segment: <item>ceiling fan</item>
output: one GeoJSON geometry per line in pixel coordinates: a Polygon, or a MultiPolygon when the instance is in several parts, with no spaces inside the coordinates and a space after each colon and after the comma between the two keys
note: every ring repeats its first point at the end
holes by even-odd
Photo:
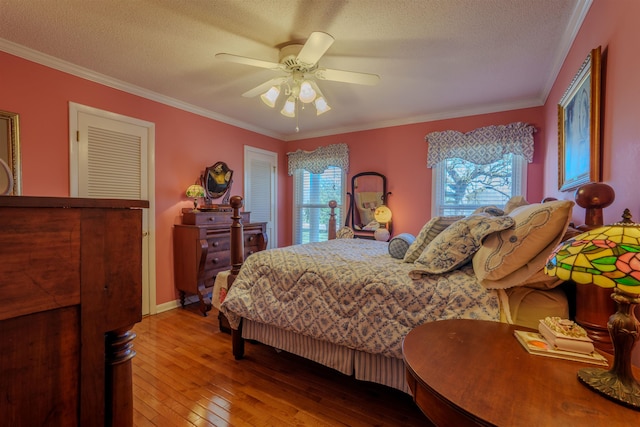
{"type": "Polygon", "coordinates": [[[287,73],[286,75],[277,77],[265,82],[246,92],[241,96],[252,97],[259,95],[265,104],[273,108],[282,90],[287,98],[281,113],[288,117],[296,117],[296,108],[300,102],[304,104],[313,103],[316,108],[317,116],[331,109],[314,79],[368,85],[376,85],[381,78],[374,74],[332,69],[320,67],[318,62],[335,40],[330,34],[323,32],[313,32],[304,45],[298,44],[289,44],[281,49],[278,63],[240,56],[227,53],[216,53],[216,58],[223,60],[287,73]]]}

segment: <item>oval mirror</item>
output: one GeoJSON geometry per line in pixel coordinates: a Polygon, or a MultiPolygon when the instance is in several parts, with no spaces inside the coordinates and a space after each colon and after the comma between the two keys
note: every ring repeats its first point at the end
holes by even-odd
{"type": "Polygon", "coordinates": [[[17,195],[21,195],[20,164],[19,133],[19,121],[18,114],[4,111],[0,111],[0,159],[4,164],[0,170],[0,194],[17,195]]]}
{"type": "Polygon", "coordinates": [[[223,197],[222,204],[225,205],[229,204],[230,191],[232,182],[233,171],[223,162],[218,162],[213,165],[206,168],[202,180],[202,184],[205,190],[206,205],[209,205],[212,200],[223,197]]]}

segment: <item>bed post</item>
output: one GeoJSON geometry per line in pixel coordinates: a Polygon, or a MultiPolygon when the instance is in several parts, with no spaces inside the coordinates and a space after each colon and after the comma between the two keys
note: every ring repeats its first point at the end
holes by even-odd
{"type": "Polygon", "coordinates": [[[328,204],[331,210],[330,212],[330,216],[328,228],[328,240],[331,240],[336,238],[336,227],[335,208],[337,207],[337,203],[335,200],[331,200],[328,204]]]}
{"type": "MultiPolygon", "coordinates": [[[[613,290],[596,286],[576,286],[576,308],[575,321],[586,330],[588,335],[594,342],[595,347],[613,355],[613,346],[607,325],[609,317],[616,312],[616,306],[611,296],[613,290]]],[[[607,207],[615,200],[615,192],[609,185],[602,183],[590,183],[577,188],[575,195],[576,204],[585,209],[585,224],[576,227],[582,231],[588,231],[599,227],[603,225],[602,209],[607,207]]]]}
{"type": "MultiPolygon", "coordinates": [[[[241,220],[240,210],[243,206],[243,200],[241,196],[232,196],[230,199],[230,204],[232,208],[232,223],[230,229],[230,253],[231,271],[227,280],[227,289],[230,290],[232,285],[238,274],[242,265],[244,258],[244,250],[243,227],[241,220]]],[[[244,340],[242,337],[242,320],[237,329],[232,329],[232,342],[233,354],[236,360],[243,358],[244,352],[244,340]]]]}

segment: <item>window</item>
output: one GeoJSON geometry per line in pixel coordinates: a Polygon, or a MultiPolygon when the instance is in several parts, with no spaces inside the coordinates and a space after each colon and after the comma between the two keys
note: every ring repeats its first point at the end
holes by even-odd
{"type": "Polygon", "coordinates": [[[502,208],[513,195],[526,195],[526,161],[522,156],[509,153],[504,155],[500,160],[487,164],[479,164],[459,158],[449,158],[438,163],[433,169],[434,178],[433,183],[433,216],[468,215],[480,206],[495,205],[502,208]]]}
{"type": "Polygon", "coordinates": [[[527,164],[533,161],[534,135],[535,127],[519,122],[506,125],[492,126],[477,129],[465,134],[455,131],[433,132],[425,137],[429,145],[427,166],[433,168],[432,216],[467,215],[473,212],[478,206],[493,205],[503,207],[512,196],[521,195],[526,197],[526,186],[527,164]]]}
{"type": "Polygon", "coordinates": [[[293,224],[293,240],[295,244],[323,241],[328,240],[328,225],[330,214],[329,201],[335,200],[338,205],[335,211],[336,215],[336,223],[341,223],[342,214],[345,201],[344,183],[349,164],[348,153],[348,146],[344,144],[335,144],[324,147],[320,147],[311,152],[299,150],[288,154],[289,175],[294,177],[293,224]]]}
{"type": "Polygon", "coordinates": [[[328,227],[330,212],[328,205],[330,200],[334,200],[339,204],[335,211],[337,224],[341,222],[344,200],[344,187],[345,175],[341,168],[330,166],[323,173],[317,174],[301,169],[296,170],[294,177],[294,243],[296,244],[328,240],[328,227]]]}

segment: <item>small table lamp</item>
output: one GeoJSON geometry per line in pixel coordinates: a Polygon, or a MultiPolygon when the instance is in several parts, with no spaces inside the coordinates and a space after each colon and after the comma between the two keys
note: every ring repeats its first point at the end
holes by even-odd
{"type": "Polygon", "coordinates": [[[389,225],[392,217],[392,213],[390,209],[385,205],[380,205],[375,209],[374,214],[374,219],[379,223],[385,227],[383,228],[378,228],[374,233],[374,239],[381,241],[388,241],[390,234],[389,225]]]}
{"type": "Polygon", "coordinates": [[[204,189],[201,185],[197,184],[192,184],[194,185],[189,186],[187,190],[186,191],[186,196],[190,198],[193,198],[194,203],[194,207],[193,212],[198,211],[197,206],[197,199],[203,197],[204,197],[205,193],[204,189]]]}
{"type": "Polygon", "coordinates": [[[588,231],[560,244],[549,257],[544,270],[546,274],[580,284],[594,284],[604,288],[615,288],[611,296],[617,304],[618,310],[608,320],[608,329],[614,346],[614,360],[610,369],[590,368],[581,369],[578,373],[579,380],[588,387],[613,400],[640,411],[640,383],[634,378],[631,362],[631,353],[639,337],[640,326],[634,314],[635,305],[640,303],[640,225],[632,222],[629,210],[625,209],[622,222],[588,231]]]}

